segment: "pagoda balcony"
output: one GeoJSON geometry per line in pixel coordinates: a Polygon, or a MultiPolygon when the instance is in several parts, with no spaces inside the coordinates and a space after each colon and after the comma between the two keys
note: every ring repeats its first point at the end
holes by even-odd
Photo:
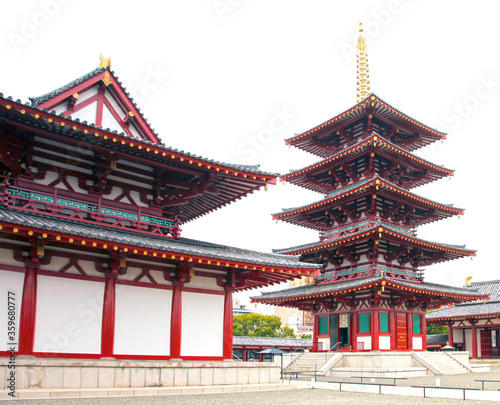
{"type": "Polygon", "coordinates": [[[52,193],[35,191],[25,188],[10,185],[6,177],[0,185],[0,199],[3,205],[12,209],[36,213],[74,221],[94,224],[112,228],[166,237],[179,238],[181,230],[180,226],[182,222],[179,214],[170,213],[163,211],[163,216],[152,215],[150,209],[133,205],[128,209],[119,208],[120,203],[114,203],[100,197],[92,197],[92,204],[76,195],[70,198],[58,196],[58,189],[54,188],[52,193]]]}
{"type": "Polygon", "coordinates": [[[400,279],[418,282],[423,282],[423,271],[418,269],[414,270],[398,266],[383,264],[367,264],[363,265],[344,267],[334,270],[330,270],[326,273],[316,277],[315,280],[315,284],[325,284],[337,281],[354,279],[367,277],[382,273],[383,272],[384,276],[396,279],[400,279]]]}
{"type": "Polygon", "coordinates": [[[321,232],[320,239],[321,242],[344,237],[372,228],[381,224],[388,228],[400,233],[406,234],[413,237],[416,236],[416,230],[413,228],[395,224],[378,218],[374,218],[368,219],[364,218],[364,219],[354,222],[348,224],[326,232],[321,232]]]}

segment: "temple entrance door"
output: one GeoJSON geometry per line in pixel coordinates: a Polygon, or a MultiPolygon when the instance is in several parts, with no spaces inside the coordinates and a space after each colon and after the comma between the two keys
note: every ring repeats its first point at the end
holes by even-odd
{"type": "Polygon", "coordinates": [[[329,350],[334,346],[335,346],[338,341],[338,314],[330,314],[329,321],[330,319],[329,325],[330,323],[330,347],[326,349],[329,350]]]}
{"type": "Polygon", "coordinates": [[[342,347],[349,347],[350,338],[349,333],[349,314],[340,314],[339,317],[339,342],[343,343],[342,344],[342,347]]]}
{"type": "Polygon", "coordinates": [[[406,349],[408,348],[407,341],[407,320],[406,313],[397,313],[396,316],[396,331],[397,337],[396,335],[397,341],[396,339],[397,345],[397,349],[406,349]]]}
{"type": "Polygon", "coordinates": [[[480,330],[480,337],[481,357],[483,358],[492,356],[492,334],[491,330],[480,330]]]}

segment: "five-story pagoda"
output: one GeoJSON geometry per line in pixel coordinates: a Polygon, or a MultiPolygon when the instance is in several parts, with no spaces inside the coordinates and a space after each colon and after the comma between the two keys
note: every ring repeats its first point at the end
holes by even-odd
{"type": "Polygon", "coordinates": [[[300,255],[302,261],[322,264],[321,274],[310,285],[276,292],[264,293],[252,300],[280,306],[290,306],[314,312],[313,350],[326,350],[339,347],[348,350],[426,350],[425,310],[480,297],[479,293],[465,289],[423,282],[423,268],[431,264],[474,255],[475,251],[456,246],[419,239],[416,234],[417,226],[452,216],[463,214],[463,210],[418,196],[411,189],[441,178],[453,175],[453,171],[418,157],[412,152],[433,142],[445,139],[445,134],[428,127],[395,109],[370,92],[365,39],[361,27],[358,42],[358,104],[341,114],[305,132],[288,139],[286,143],[321,157],[321,161],[283,176],[280,179],[323,194],[323,198],[313,203],[274,214],[272,218],[320,231],[319,242],[274,251],[289,255],[300,255]]]}

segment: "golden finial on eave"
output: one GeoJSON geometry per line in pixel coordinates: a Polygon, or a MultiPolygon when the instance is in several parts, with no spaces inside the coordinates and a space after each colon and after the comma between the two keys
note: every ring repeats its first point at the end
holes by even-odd
{"type": "Polygon", "coordinates": [[[111,57],[103,57],[101,52],[100,57],[100,61],[99,68],[102,68],[111,67],[111,57]]]}
{"type": "Polygon", "coordinates": [[[370,93],[369,69],[368,68],[368,59],[366,51],[366,39],[363,30],[362,23],[360,23],[359,34],[357,42],[357,101],[358,103],[365,99],[370,93]]]}

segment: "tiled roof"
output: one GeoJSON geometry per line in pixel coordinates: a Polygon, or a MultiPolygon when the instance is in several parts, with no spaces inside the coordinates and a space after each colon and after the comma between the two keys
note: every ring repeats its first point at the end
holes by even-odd
{"type": "Polygon", "coordinates": [[[478,316],[499,315],[500,313],[500,302],[487,302],[483,304],[481,300],[481,303],[467,304],[466,305],[462,304],[444,308],[427,313],[425,318],[429,321],[440,319],[459,318],[478,316]]]}
{"type": "Polygon", "coordinates": [[[263,292],[259,297],[251,297],[256,301],[263,301],[275,299],[285,299],[299,297],[304,297],[356,288],[384,280],[389,281],[394,284],[423,291],[434,292],[438,294],[449,294],[463,296],[481,297],[485,295],[474,290],[432,283],[422,283],[390,278],[378,274],[373,276],[349,280],[345,280],[324,284],[302,286],[294,288],[270,292],[263,292]]]}
{"type": "MultiPolygon", "coordinates": [[[[318,248],[336,241],[338,239],[331,239],[321,242],[314,242],[310,243],[287,248],[279,249],[273,249],[273,252],[283,254],[291,254],[295,252],[299,252],[307,249],[318,248]]],[[[414,239],[419,242],[429,244],[433,244],[445,248],[452,249],[461,250],[473,253],[476,250],[465,249],[465,245],[452,245],[434,242],[417,238],[413,238],[414,239]]],[[[370,228],[361,230],[357,232],[344,236],[339,237],[338,240],[347,238],[351,238],[359,234],[369,232],[385,225],[379,221],[374,225],[370,228]]],[[[395,232],[391,229],[388,229],[392,232],[395,232]]],[[[403,236],[408,237],[408,234],[403,236]]]]}
{"type": "Polygon", "coordinates": [[[481,300],[465,303],[458,304],[452,307],[446,307],[435,311],[429,312],[426,316],[427,320],[446,318],[454,318],[493,315],[500,314],[500,280],[491,280],[493,281],[474,282],[469,286],[464,287],[468,290],[476,290],[490,297],[489,301],[484,302],[481,300]]]}
{"type": "MultiPolygon", "coordinates": [[[[421,197],[415,194],[410,192],[406,189],[405,189],[386,179],[381,178],[377,173],[373,176],[365,179],[358,182],[354,188],[355,189],[362,186],[375,180],[380,179],[381,182],[386,183],[397,190],[406,193],[408,193],[431,203],[450,208],[453,208],[457,210],[463,211],[463,209],[454,207],[453,204],[443,204],[427,198],[421,197]]],[[[332,198],[341,195],[341,191],[340,193],[335,195],[335,196],[323,198],[323,199],[301,206],[289,208],[282,208],[282,212],[271,214],[274,216],[289,212],[298,210],[314,206],[332,198]]],[[[349,190],[351,193],[352,189],[349,190]]]]}
{"type": "Polygon", "coordinates": [[[136,246],[141,248],[161,250],[175,253],[255,264],[288,268],[308,269],[312,270],[317,269],[317,265],[300,262],[297,257],[293,257],[271,253],[266,253],[244,249],[185,238],[177,239],[153,236],[99,226],[88,225],[67,220],[48,217],[42,215],[0,208],[0,222],[8,223],[37,229],[110,242],[136,246]]]}
{"type": "Polygon", "coordinates": [[[93,70],[70,82],[66,84],[43,95],[36,97],[31,97],[29,98],[33,106],[37,106],[76,86],[90,79],[100,73],[106,70],[110,70],[107,68],[97,68],[93,70]]]}
{"type": "MultiPolygon", "coordinates": [[[[437,165],[421,157],[407,151],[405,151],[399,146],[393,143],[386,139],[382,139],[378,140],[385,143],[396,150],[403,150],[404,153],[409,154],[415,159],[421,160],[429,165],[449,172],[453,172],[453,170],[446,168],[442,165],[437,165]]],[[[345,150],[340,150],[325,158],[318,162],[309,165],[299,169],[290,170],[290,172],[283,175],[286,176],[309,169],[319,165],[323,162],[328,160],[342,155],[346,153],[345,150]]],[[[376,136],[380,138],[380,135],[375,132],[368,137],[361,137],[353,144],[346,149],[350,149],[361,143],[365,142],[368,139],[372,138],[376,136]]]]}
{"type": "Polygon", "coordinates": [[[298,347],[311,348],[312,346],[312,339],[281,338],[267,337],[236,336],[233,336],[233,346],[247,346],[270,347],[289,347],[300,348],[298,347]]]}
{"type": "Polygon", "coordinates": [[[448,342],[449,338],[448,334],[435,334],[433,335],[427,335],[427,345],[444,345],[448,342]]]}
{"type": "MultiPolygon", "coordinates": [[[[81,124],[89,127],[98,129],[110,136],[114,135],[122,137],[134,142],[148,146],[154,147],[164,151],[168,154],[173,153],[183,155],[184,157],[202,160],[215,166],[221,166],[237,170],[246,171],[250,173],[272,177],[277,177],[280,173],[275,173],[260,171],[260,164],[252,165],[245,165],[241,164],[227,163],[210,159],[175,148],[169,147],[164,144],[159,144],[143,139],[137,139],[123,132],[118,133],[116,130],[111,130],[108,128],[103,128],[87,121],[82,121],[78,118],[72,118],[71,116],[65,117],[61,114],[56,114],[45,108],[41,110],[47,114],[69,123],[81,124]]],[[[14,103],[19,104],[19,109],[29,107],[29,103],[24,103],[20,100],[14,100],[12,96],[6,96],[0,92],[0,99],[14,103]]],[[[72,131],[72,137],[75,133],[80,134],[71,130],[71,125],[67,125],[63,128],[56,128],[58,133],[69,135],[69,132],[72,131]]],[[[39,126],[44,127],[43,122],[32,120],[39,126]]],[[[25,118],[30,114],[27,108],[26,113],[21,116],[25,118]]],[[[53,126],[47,126],[48,129],[53,129],[53,126]]],[[[32,121],[26,121],[31,125],[32,121]]],[[[37,112],[36,106],[34,112],[37,112]]],[[[82,130],[81,135],[84,135],[82,130]]],[[[127,144],[125,143],[124,150],[127,144]]]]}

